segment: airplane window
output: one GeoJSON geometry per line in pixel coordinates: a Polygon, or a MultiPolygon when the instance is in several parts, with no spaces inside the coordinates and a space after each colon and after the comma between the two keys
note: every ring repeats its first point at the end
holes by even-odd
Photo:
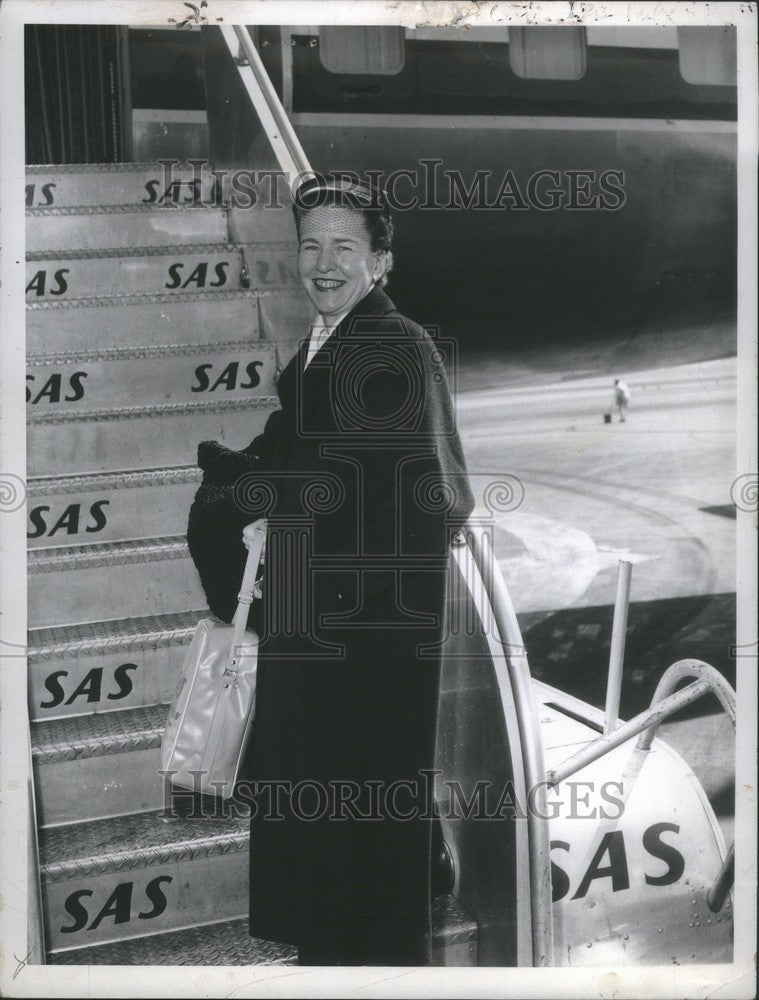
{"type": "Polygon", "coordinates": [[[678,47],[677,30],[675,26],[654,25],[648,26],[623,25],[587,25],[586,30],[586,40],[588,46],[600,46],[620,48],[649,49],[670,49],[675,51],[678,47]]]}
{"type": "Polygon", "coordinates": [[[394,26],[338,26],[321,26],[319,53],[322,66],[331,73],[356,74],[395,75],[404,68],[404,37],[403,28],[394,26]]]}
{"type": "Polygon", "coordinates": [[[553,80],[580,80],[585,74],[587,66],[585,28],[568,26],[512,27],[509,38],[509,57],[512,70],[520,79],[553,80]]]}
{"type": "Polygon", "coordinates": [[[432,28],[416,29],[388,28],[348,26],[295,26],[288,29],[292,66],[292,111],[297,114],[318,113],[535,116],[540,115],[621,118],[658,118],[735,121],[737,112],[736,88],[684,80],[679,67],[676,27],[610,27],[587,37],[583,28],[561,27],[497,28],[485,40],[479,31],[432,28]]]}
{"type": "Polygon", "coordinates": [[[707,26],[695,26],[691,27],[678,27],[679,57],[679,66],[682,77],[689,84],[720,86],[736,86],[736,31],[734,26],[717,27],[707,26]]]}

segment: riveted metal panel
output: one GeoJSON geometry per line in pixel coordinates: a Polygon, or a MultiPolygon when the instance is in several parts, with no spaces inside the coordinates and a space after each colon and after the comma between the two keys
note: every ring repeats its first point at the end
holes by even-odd
{"type": "Polygon", "coordinates": [[[215,180],[210,168],[193,170],[187,163],[167,164],[165,169],[158,162],[149,163],[46,165],[26,166],[26,203],[28,207],[60,207],[122,205],[183,205],[196,203],[213,204],[215,180]]]}
{"type": "Polygon", "coordinates": [[[120,348],[132,345],[194,344],[258,339],[258,293],[246,291],[186,292],[180,297],[167,292],[158,296],[137,295],[49,301],[27,302],[27,348],[30,353],[120,348]]]}
{"type": "Polygon", "coordinates": [[[28,428],[29,475],[60,475],[76,472],[88,473],[120,469],[142,469],[176,465],[193,465],[196,460],[198,443],[203,440],[217,440],[232,448],[244,448],[262,430],[269,411],[277,404],[274,397],[259,397],[254,399],[222,400],[87,410],[72,414],[64,413],[35,415],[28,428]]]}
{"type": "Polygon", "coordinates": [[[185,654],[198,620],[208,614],[202,610],[178,614],[50,629],[33,629],[29,637],[29,708],[32,721],[43,721],[55,718],[168,703],[173,699],[185,654]]]}
{"type": "Polygon", "coordinates": [[[276,356],[272,345],[259,342],[232,341],[223,344],[167,345],[32,355],[27,359],[27,415],[31,422],[45,423],[55,413],[65,422],[80,412],[96,412],[106,420],[111,410],[121,415],[125,408],[154,407],[165,408],[173,405],[236,400],[247,401],[272,397],[275,392],[276,356]]]}
{"type": "Polygon", "coordinates": [[[178,244],[224,243],[228,241],[226,210],[200,207],[190,208],[160,208],[127,205],[91,208],[35,208],[27,210],[26,225],[26,252],[73,250],[129,248],[136,246],[174,246],[178,244]]]}
{"type": "Polygon", "coordinates": [[[188,512],[194,495],[201,481],[201,471],[194,467],[80,476],[40,477],[28,481],[28,546],[32,548],[155,537],[180,534],[186,530],[188,512]]]}
{"type": "Polygon", "coordinates": [[[186,545],[186,539],[180,535],[136,542],[121,542],[31,550],[29,554],[29,621],[31,627],[68,624],[148,615],[157,611],[167,614],[205,606],[205,597],[186,545]]]}
{"type": "MultiPolygon", "coordinates": [[[[555,964],[569,966],[636,964],[649,965],[731,961],[732,949],[732,917],[729,899],[721,913],[711,913],[705,898],[726,853],[721,831],[699,783],[686,763],[661,740],[655,739],[650,751],[637,750],[633,739],[564,780],[548,797],[554,878],[555,964]]],[[[544,685],[536,684],[542,733],[548,770],[554,768],[584,744],[598,737],[604,714],[544,685]]]]}
{"type": "Polygon", "coordinates": [[[195,245],[110,251],[62,252],[58,254],[37,253],[26,257],[26,301],[37,301],[42,298],[54,300],[66,297],[75,298],[139,294],[163,294],[167,292],[179,295],[202,290],[213,293],[227,289],[240,289],[243,269],[242,250],[233,244],[224,245],[211,244],[204,246],[195,245]]]}
{"type": "Polygon", "coordinates": [[[195,856],[189,848],[182,857],[155,865],[52,884],[43,889],[46,906],[46,938],[51,950],[84,946],[131,937],[146,933],[175,930],[186,926],[221,919],[244,918],[248,909],[247,850],[207,856],[195,856]],[[105,908],[107,914],[98,922],[98,916],[105,908]],[[76,893],[87,893],[78,897],[79,906],[74,902],[76,893]],[[79,930],[77,918],[84,924],[79,930]]]}

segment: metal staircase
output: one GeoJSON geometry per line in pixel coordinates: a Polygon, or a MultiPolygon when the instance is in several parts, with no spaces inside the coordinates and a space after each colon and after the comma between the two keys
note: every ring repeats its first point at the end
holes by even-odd
{"type": "MultiPolygon", "coordinates": [[[[175,169],[167,203],[161,167],[127,164],[27,168],[27,226],[29,697],[45,944],[49,964],[219,964],[294,963],[294,947],[250,939],[247,929],[249,820],[244,816],[167,819],[157,752],[186,648],[198,619],[209,611],[184,539],[188,510],[201,476],[195,462],[198,441],[214,438],[240,449],[258,433],[274,403],[276,371],[296,342],[292,330],[305,329],[306,306],[293,286],[293,243],[268,239],[242,244],[231,238],[232,219],[215,194],[175,169]],[[182,185],[194,195],[192,205],[173,195],[182,185]]],[[[433,953],[440,964],[477,964],[477,925],[451,895],[433,900],[433,953]]],[[[271,220],[282,236],[282,215],[271,220]]]]}
{"type": "MultiPolygon", "coordinates": [[[[173,164],[168,177],[163,165],[113,164],[27,168],[27,275],[29,571],[29,697],[45,945],[50,963],[117,964],[219,964],[294,963],[297,956],[291,945],[252,940],[247,933],[249,820],[244,816],[166,818],[158,769],[160,740],[186,647],[198,619],[209,612],[184,539],[189,507],[201,475],[195,466],[197,443],[210,438],[241,449],[260,431],[275,400],[276,375],[306,329],[309,312],[295,275],[294,233],[289,211],[255,211],[243,221],[226,203],[222,174],[173,164]]],[[[222,34],[280,166],[291,179],[311,169],[245,29],[223,27],[222,34]]],[[[479,926],[446,889],[432,901],[433,965],[477,965],[479,926]]]]}
{"type": "Polygon", "coordinates": [[[296,954],[290,947],[252,941],[247,935],[247,819],[164,820],[157,751],[182,658],[205,602],[185,541],[187,511],[201,476],[195,464],[197,442],[212,437],[239,449],[259,432],[274,402],[278,349],[259,306],[262,297],[293,296],[285,281],[293,245],[269,240],[243,247],[230,237],[228,212],[205,183],[176,168],[167,199],[161,166],[117,165],[29,168],[27,182],[28,424],[29,446],[29,698],[46,949],[49,963],[170,964],[293,962],[296,954]]]}

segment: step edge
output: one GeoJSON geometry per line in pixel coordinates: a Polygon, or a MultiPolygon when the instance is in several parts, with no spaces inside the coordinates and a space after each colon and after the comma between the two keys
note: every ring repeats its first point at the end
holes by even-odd
{"type": "MultiPolygon", "coordinates": [[[[241,922],[248,923],[249,915],[247,910],[243,916],[209,921],[201,923],[186,923],[179,927],[167,930],[149,931],[147,933],[130,936],[119,937],[103,941],[94,942],[88,945],[74,945],[67,947],[46,949],[46,955],[55,955],[68,954],[78,951],[87,951],[124,942],[133,941],[137,942],[172,934],[179,934],[185,931],[236,923],[241,922]]],[[[195,968],[204,969],[211,967],[206,965],[198,966],[182,966],[187,969],[195,968]]],[[[128,966],[111,966],[111,968],[132,968],[141,966],[130,965],[128,966]]]]}
{"type": "MultiPolygon", "coordinates": [[[[70,175],[85,174],[95,172],[104,174],[111,173],[134,173],[145,171],[156,173],[156,161],[142,161],[138,162],[130,161],[114,162],[110,161],[101,163],[95,162],[60,164],[26,164],[24,170],[28,174],[46,173],[50,172],[70,175]]],[[[183,161],[177,160],[173,169],[183,169],[183,161]]],[[[193,173],[185,161],[184,161],[184,172],[193,173]]],[[[210,161],[204,161],[211,170],[213,166],[210,161]]]]}
{"type": "Polygon", "coordinates": [[[44,366],[56,364],[78,364],[105,361],[138,360],[149,358],[176,357],[199,355],[213,351],[236,350],[249,350],[254,346],[270,353],[276,354],[274,342],[248,338],[206,343],[143,345],[135,347],[104,348],[99,350],[72,352],[44,352],[27,354],[27,366],[44,366]]]}
{"type": "Polygon", "coordinates": [[[150,469],[132,469],[109,472],[73,473],[45,476],[29,476],[26,481],[28,495],[43,496],[100,490],[131,488],[138,488],[149,485],[164,485],[200,481],[203,472],[195,465],[157,467],[150,469]]]}
{"type": "Polygon", "coordinates": [[[34,648],[46,649],[56,645],[68,645],[82,640],[66,638],[69,634],[74,633],[83,628],[95,626],[104,631],[103,636],[90,640],[94,642],[112,641],[121,646],[123,637],[133,637],[149,635],[161,635],[186,628],[183,624],[168,624],[175,619],[190,618],[197,615],[208,615],[214,617],[208,608],[189,608],[184,611],[147,615],[136,615],[123,618],[113,618],[100,621],[52,626],[47,625],[31,627],[28,631],[29,646],[35,643],[34,648]],[[44,642],[39,638],[42,633],[51,633],[58,637],[51,642],[44,642]]]}
{"type": "Polygon", "coordinates": [[[242,252],[259,249],[274,250],[281,249],[296,254],[296,249],[291,241],[283,240],[257,240],[253,242],[227,241],[216,241],[207,243],[156,244],[90,249],[72,249],[62,248],[31,251],[26,254],[25,259],[27,263],[36,263],[51,260],[87,260],[159,257],[194,253],[198,254],[242,252]]]}
{"type": "Polygon", "coordinates": [[[107,307],[115,307],[125,305],[148,305],[177,303],[194,304],[200,301],[209,301],[218,305],[219,300],[256,299],[279,296],[283,290],[269,290],[245,288],[221,290],[211,292],[206,290],[181,294],[175,292],[155,293],[122,293],[103,296],[87,296],[63,298],[59,300],[43,299],[39,301],[26,301],[26,311],[41,311],[78,308],[107,307]]]}
{"type": "Polygon", "coordinates": [[[134,847],[108,854],[93,855],[75,859],[47,862],[40,865],[40,879],[44,886],[118,872],[140,869],[173,862],[191,861],[200,858],[216,857],[228,854],[242,853],[248,849],[250,838],[249,820],[246,819],[239,830],[205,835],[190,839],[185,837],[161,846],[134,847]]]}
{"type": "Polygon", "coordinates": [[[131,214],[140,215],[171,212],[176,214],[190,212],[198,212],[213,213],[220,216],[228,215],[228,207],[224,205],[214,206],[208,206],[204,204],[175,204],[167,205],[161,204],[107,203],[92,205],[51,206],[25,206],[25,213],[28,218],[61,217],[80,215],[84,216],[101,215],[118,215],[131,214]]]}
{"type": "Polygon", "coordinates": [[[57,411],[27,414],[27,427],[93,421],[91,422],[135,419],[149,417],[161,417],[197,413],[213,413],[271,407],[280,401],[277,396],[268,395],[229,400],[193,401],[105,408],[105,407],[74,411],[57,411]]]}
{"type": "Polygon", "coordinates": [[[171,535],[142,539],[124,540],[108,542],[94,542],[80,545],[41,547],[27,550],[27,570],[30,575],[55,571],[60,568],[90,568],[166,559],[170,560],[189,557],[186,535],[171,535]]]}
{"type": "MultiPolygon", "coordinates": [[[[35,769],[48,766],[123,754],[127,754],[159,748],[163,737],[164,727],[145,728],[97,738],[85,737],[61,743],[35,743],[34,727],[61,720],[42,720],[31,724],[32,732],[32,759],[35,769]]],[[[89,718],[89,716],[71,716],[66,718],[89,718]]]]}

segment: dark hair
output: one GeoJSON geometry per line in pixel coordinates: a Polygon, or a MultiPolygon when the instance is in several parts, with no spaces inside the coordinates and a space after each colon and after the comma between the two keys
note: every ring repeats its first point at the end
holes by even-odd
{"type": "Polygon", "coordinates": [[[393,229],[393,223],[389,211],[362,205],[335,192],[327,192],[322,195],[318,205],[304,206],[297,203],[293,203],[293,210],[297,232],[300,237],[300,221],[303,215],[315,208],[326,206],[334,206],[347,208],[360,213],[366,222],[372,251],[390,251],[392,247],[393,229]]]}
{"type": "Polygon", "coordinates": [[[360,213],[366,223],[372,252],[384,252],[388,254],[388,264],[384,277],[377,283],[381,288],[385,285],[393,264],[392,253],[393,224],[389,209],[366,206],[340,192],[328,191],[320,193],[318,204],[304,205],[295,200],[293,207],[297,235],[300,240],[300,225],[302,217],[312,210],[327,206],[341,207],[360,213]]]}

